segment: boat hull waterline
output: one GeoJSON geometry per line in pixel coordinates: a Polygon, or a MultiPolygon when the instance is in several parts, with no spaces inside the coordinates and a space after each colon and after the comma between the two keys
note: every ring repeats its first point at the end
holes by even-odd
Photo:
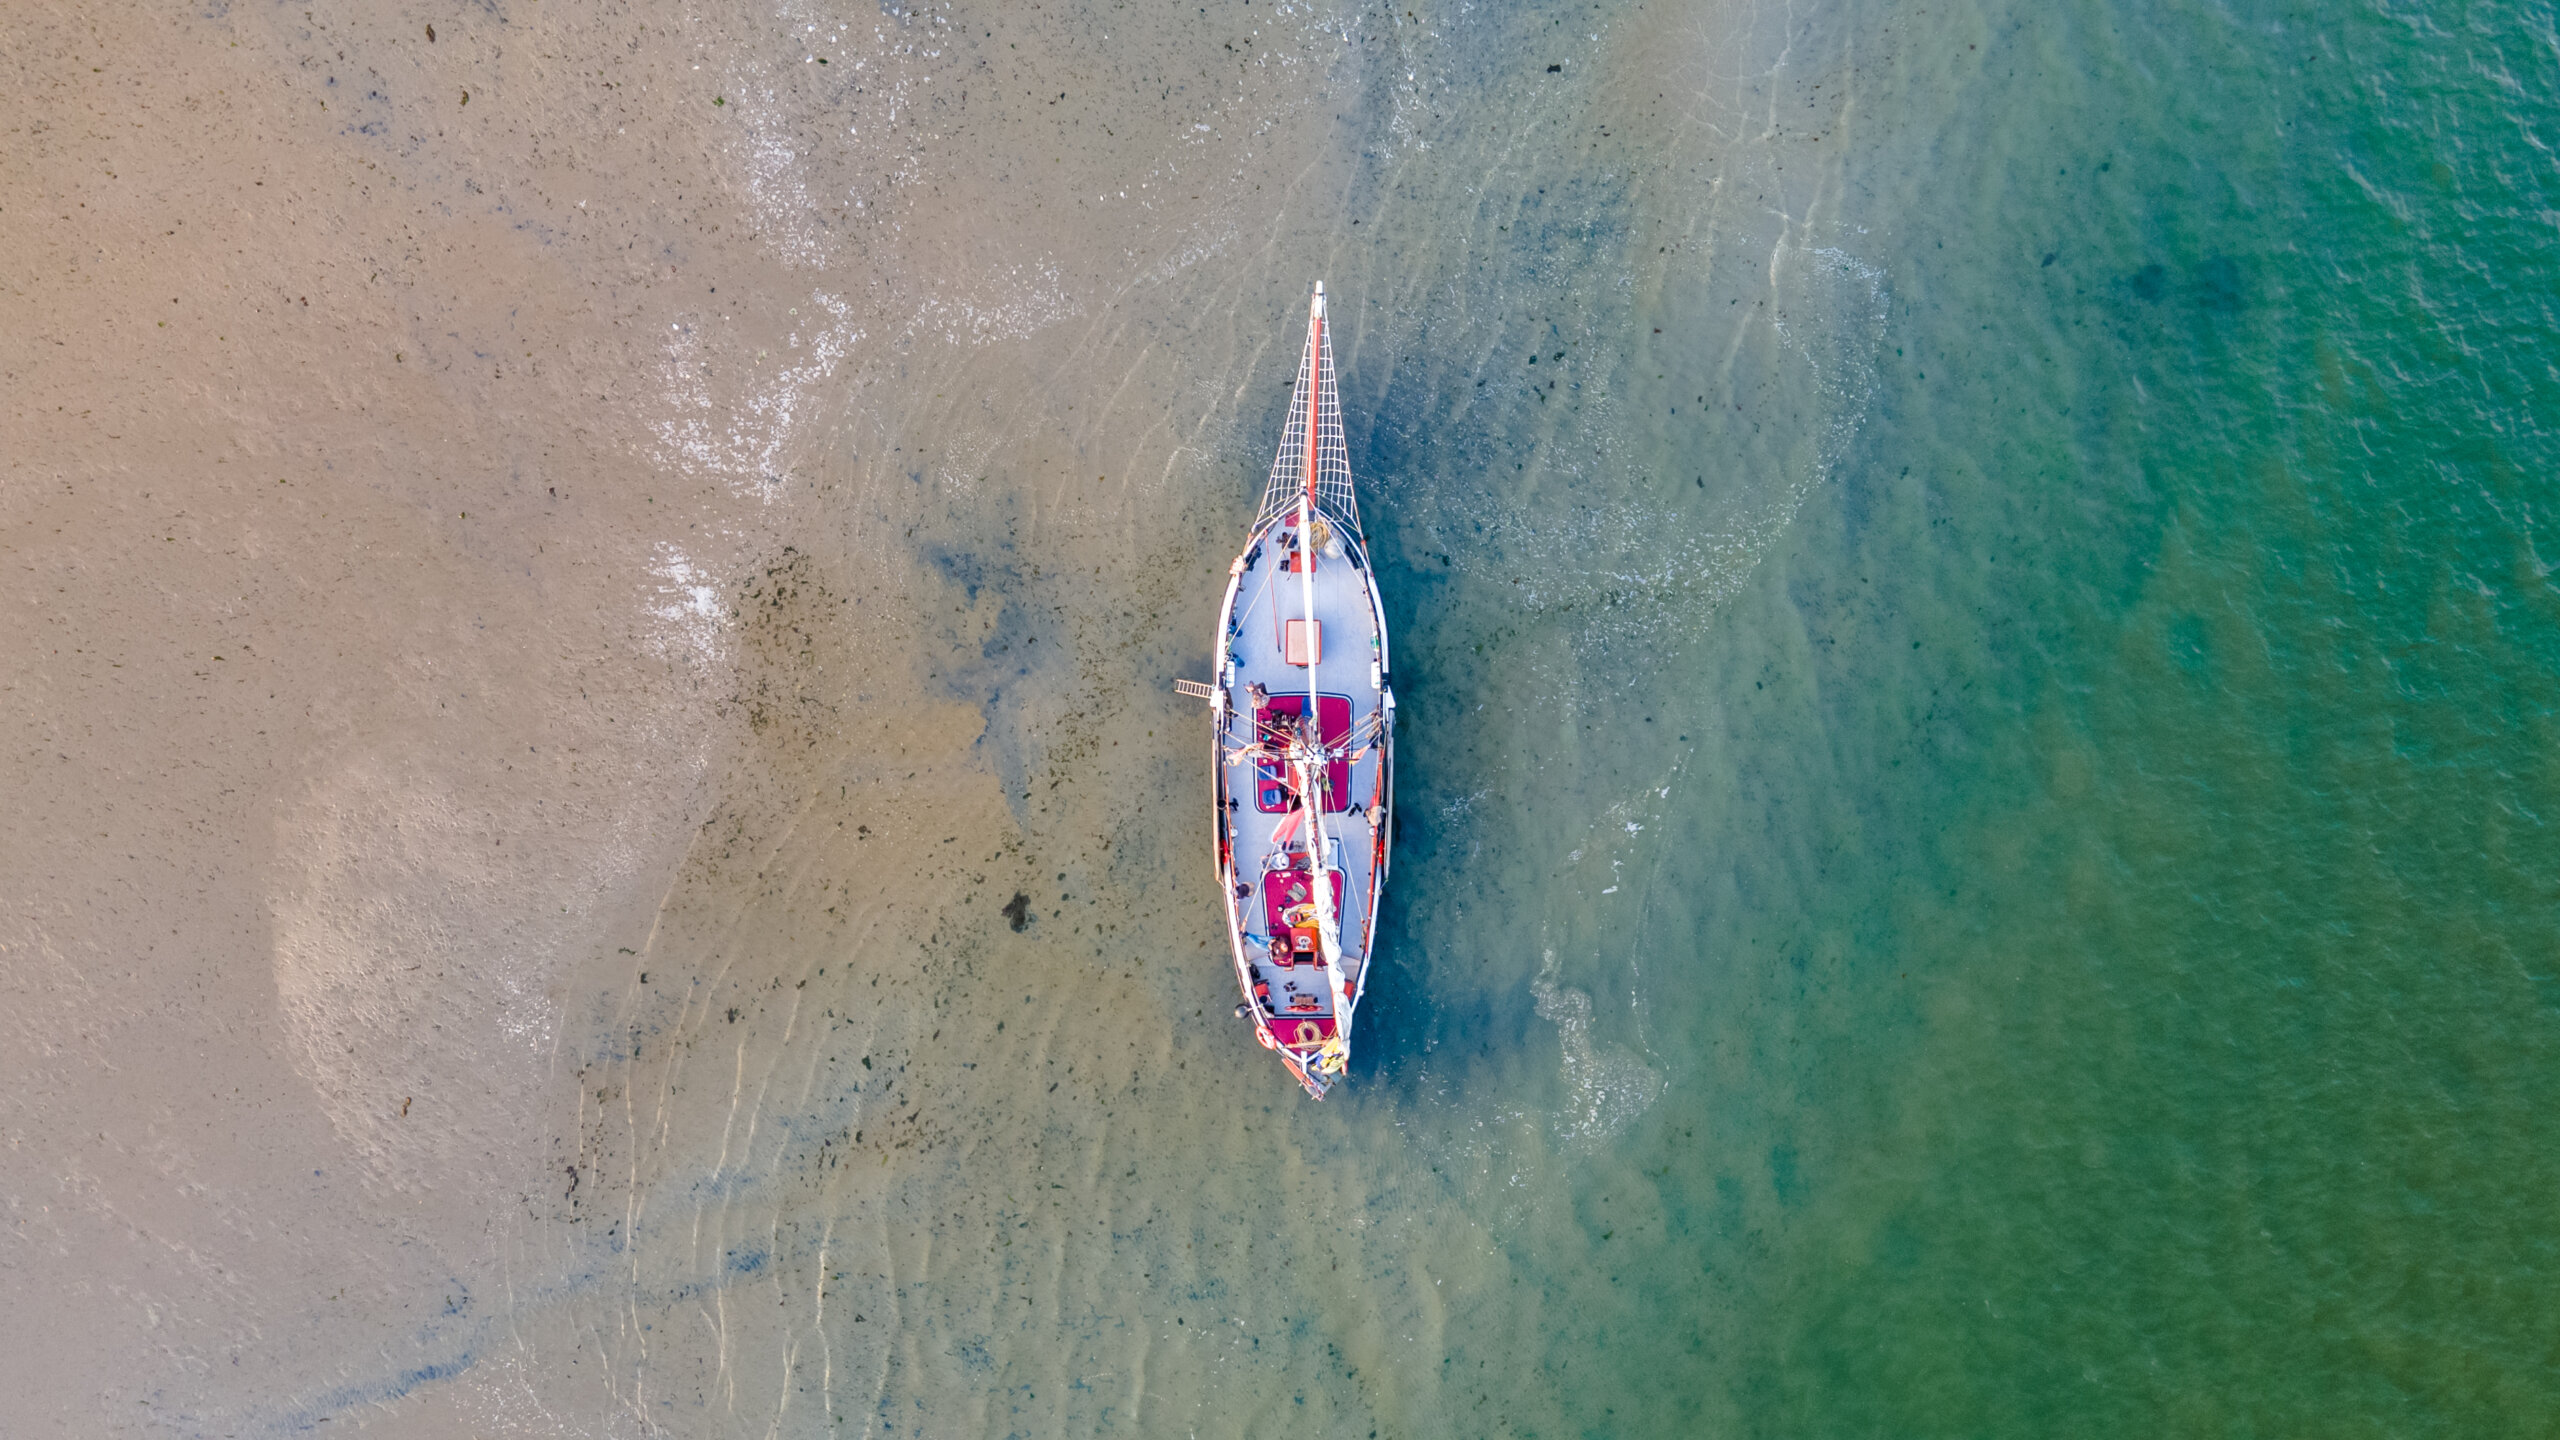
{"type": "Polygon", "coordinates": [[[1219,661],[1216,683],[1183,687],[1211,703],[1217,863],[1234,969],[1255,1034],[1317,1099],[1346,1072],[1356,1012],[1370,978],[1392,821],[1393,696],[1385,621],[1361,529],[1344,442],[1321,282],[1310,301],[1309,328],[1289,417],[1259,513],[1230,571],[1217,629],[1219,661]]]}

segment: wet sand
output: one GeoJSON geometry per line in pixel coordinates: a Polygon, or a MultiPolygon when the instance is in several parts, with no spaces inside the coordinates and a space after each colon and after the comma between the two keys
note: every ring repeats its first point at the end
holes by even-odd
{"type": "MultiPolygon", "coordinates": [[[[1411,655],[1454,654],[1516,613],[1570,617],[1527,661],[1518,723],[1470,732],[1478,757],[1526,745],[1629,644],[1680,650],[1752,570],[1861,408],[1878,292],[1837,250],[1838,173],[1752,135],[1764,88],[1811,95],[1819,65],[1763,87],[1739,56],[1821,36],[1695,12],[1594,33],[1248,6],[1121,30],[1118,10],[879,11],[457,8],[378,19],[243,6],[165,17],[48,6],[1,21],[22,114],[5,149],[7,540],[5,934],[11,1279],[30,1304],[0,1322],[0,1392],[34,1429],[270,1434],[331,1420],[401,1434],[932,1433],[1274,1426],[1446,1428],[1445,1359],[1540,1351],[1536,1304],[1454,1313],[1442,1293],[1504,1284],[1503,1201],[1423,1204],[1441,1160],[1501,1181],[1469,1143],[1398,1151],[1419,1076],[1316,1111],[1232,1025],[1198,831],[1202,723],[1168,681],[1205,672],[1216,585],[1275,441],[1304,285],[1319,274],[1342,299],[1341,363],[1411,655]],[[1592,471],[1659,473],[1657,500],[1590,510],[1553,504],[1592,471]],[[1728,459],[1693,485],[1681,456],[1705,444],[1728,459]]],[[[1562,1038],[1561,1061],[1512,1086],[1505,1143],[1554,1160],[1640,1114],[1666,1081],[1555,959],[1606,945],[1606,920],[1557,908],[1491,963],[1562,1038]]],[[[1545,812],[1465,786],[1415,797],[1452,844],[1470,807],[1603,836],[1568,864],[1608,865],[1613,798],[1545,812]]],[[[1398,983],[1427,987],[1452,891],[1423,890],[1398,983]]],[[[1415,719],[1457,724],[1457,677],[1415,719]]]]}

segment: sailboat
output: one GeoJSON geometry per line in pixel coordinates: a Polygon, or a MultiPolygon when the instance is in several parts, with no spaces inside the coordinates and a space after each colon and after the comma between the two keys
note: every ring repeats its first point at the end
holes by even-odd
{"type": "Polygon", "coordinates": [[[1236,1012],[1312,1096],[1319,1098],[1346,1073],[1357,1010],[1373,971],[1380,897],[1387,877],[1392,813],[1392,743],[1395,708],[1385,621],[1362,531],[1344,437],[1323,285],[1317,282],[1288,418],[1256,518],[1230,570],[1218,621],[1216,681],[1179,683],[1211,706],[1218,871],[1235,974],[1244,996],[1236,1012]]]}

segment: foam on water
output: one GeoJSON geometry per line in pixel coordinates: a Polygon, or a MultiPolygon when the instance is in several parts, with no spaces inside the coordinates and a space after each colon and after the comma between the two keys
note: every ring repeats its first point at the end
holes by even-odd
{"type": "Polygon", "coordinates": [[[1594,1042],[1591,1035],[1592,998],[1583,992],[1557,986],[1554,976],[1559,972],[1554,950],[1547,950],[1541,971],[1531,984],[1538,1016],[1556,1026],[1561,1043],[1563,1077],[1569,1099],[1557,1121],[1578,1148],[1591,1148],[1625,1131],[1662,1093],[1664,1078],[1625,1047],[1594,1042]]]}
{"type": "MultiPolygon", "coordinates": [[[[656,440],[649,457],[668,469],[722,478],[745,494],[764,495],[781,482],[811,441],[809,430],[820,395],[863,339],[850,307],[836,295],[820,290],[806,296],[807,321],[785,332],[781,357],[761,349],[747,357],[733,339],[725,344],[712,339],[725,317],[670,321],[661,360],[661,413],[649,423],[656,440]]],[[[795,307],[788,314],[796,322],[802,311],[795,307]]]]}

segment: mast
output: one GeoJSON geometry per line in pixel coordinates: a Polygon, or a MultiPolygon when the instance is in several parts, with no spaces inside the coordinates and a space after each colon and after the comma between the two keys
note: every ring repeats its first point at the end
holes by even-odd
{"type": "MultiPolygon", "coordinates": [[[[1323,822],[1323,783],[1329,779],[1329,758],[1324,745],[1318,665],[1309,664],[1298,790],[1308,818],[1309,865],[1319,940],[1324,954],[1336,1036],[1325,1048],[1320,1067],[1338,1074],[1346,1057],[1350,1007],[1328,861],[1329,848],[1323,822]]],[[[1311,526],[1315,520],[1320,451],[1325,306],[1322,281],[1317,282],[1311,303],[1307,369],[1307,437],[1297,519],[1303,617],[1311,636],[1317,633],[1312,576],[1318,557],[1311,526]]]]}
{"type": "MultiPolygon", "coordinates": [[[[1317,504],[1320,446],[1320,405],[1322,397],[1322,365],[1325,313],[1323,284],[1318,280],[1311,305],[1308,365],[1309,379],[1309,408],[1304,466],[1304,479],[1301,515],[1302,537],[1308,513],[1317,504]]],[[[1309,554],[1306,568],[1311,571],[1314,558],[1309,554]]]]}

